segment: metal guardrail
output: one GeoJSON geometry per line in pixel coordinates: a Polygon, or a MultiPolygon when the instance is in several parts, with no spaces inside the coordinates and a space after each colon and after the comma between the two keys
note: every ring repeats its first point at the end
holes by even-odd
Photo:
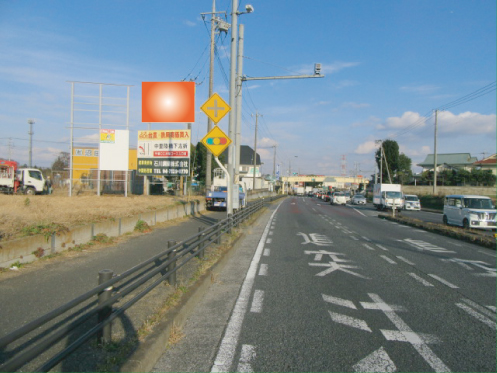
{"type": "Polygon", "coordinates": [[[282,196],[277,196],[251,202],[243,209],[209,227],[199,229],[198,233],[181,242],[169,241],[167,249],[151,258],[120,274],[114,275],[110,269],[99,272],[99,285],[65,304],[0,338],[0,350],[3,356],[9,357],[0,366],[0,372],[14,372],[43,353],[49,348],[70,334],[74,337],[75,330],[82,329],[77,338],[64,348],[48,358],[35,371],[46,372],[65,359],[93,337],[97,336],[98,343],[103,344],[111,341],[111,323],[156,287],[165,281],[174,286],[176,285],[176,272],[195,257],[203,260],[205,249],[212,243],[220,244],[224,233],[228,233],[264,206],[264,202],[273,200],[282,196]],[[126,299],[124,298],[145,285],[144,289],[126,299]],[[15,342],[20,340],[22,344],[8,349],[15,342]],[[124,302],[121,306],[113,307],[117,302],[124,302]],[[70,313],[61,320],[55,320],[67,313],[70,313]],[[30,335],[37,330],[39,335],[30,335]],[[26,341],[21,340],[23,337],[30,338],[26,341]],[[91,322],[97,320],[96,324],[91,322]]]}

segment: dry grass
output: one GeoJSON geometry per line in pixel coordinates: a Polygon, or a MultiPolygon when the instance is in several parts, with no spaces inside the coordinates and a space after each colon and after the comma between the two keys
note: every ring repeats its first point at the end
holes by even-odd
{"type": "Polygon", "coordinates": [[[180,202],[182,198],[169,196],[137,196],[133,195],[129,197],[105,195],[99,197],[94,195],[84,195],[68,197],[66,192],[61,194],[29,196],[23,195],[8,195],[0,194],[0,240],[7,240],[19,237],[33,231],[33,227],[55,225],[61,227],[70,228],[75,226],[136,215],[140,213],[164,208],[180,202]]]}

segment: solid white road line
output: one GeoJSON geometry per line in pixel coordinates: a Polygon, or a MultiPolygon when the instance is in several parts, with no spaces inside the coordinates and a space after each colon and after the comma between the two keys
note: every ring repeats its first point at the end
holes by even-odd
{"type": "Polygon", "coordinates": [[[449,287],[454,289],[459,288],[459,287],[447,281],[440,277],[433,274],[427,274],[431,277],[448,286],[449,287]]]}
{"type": "Polygon", "coordinates": [[[430,287],[434,286],[434,285],[420,277],[414,273],[408,273],[409,275],[419,282],[425,286],[430,287]]]}
{"type": "Polygon", "coordinates": [[[365,217],[367,217],[365,214],[355,208],[352,208],[353,210],[365,217]]]}
{"type": "Polygon", "coordinates": [[[262,308],[264,297],[264,291],[262,290],[255,290],[252,302],[252,304],[250,312],[258,313],[262,312],[262,308]]]}
{"type": "Polygon", "coordinates": [[[257,248],[243,284],[227,327],[215,359],[211,372],[229,372],[233,361],[245,314],[247,310],[250,295],[255,280],[257,269],[272,220],[281,205],[279,205],[272,214],[262,236],[257,248]]]}

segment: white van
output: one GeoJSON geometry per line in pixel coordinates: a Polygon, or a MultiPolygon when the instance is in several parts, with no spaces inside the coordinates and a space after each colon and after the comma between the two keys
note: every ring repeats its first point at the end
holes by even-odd
{"type": "Polygon", "coordinates": [[[492,201],[489,197],[473,195],[450,195],[445,197],[443,216],[443,222],[446,224],[461,226],[467,229],[471,228],[486,229],[496,229],[496,210],[492,203],[492,201]]]}

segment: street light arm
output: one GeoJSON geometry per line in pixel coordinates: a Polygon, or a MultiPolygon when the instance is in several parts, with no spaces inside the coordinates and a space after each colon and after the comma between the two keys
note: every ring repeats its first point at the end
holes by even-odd
{"type": "Polygon", "coordinates": [[[242,81],[258,80],[266,80],[287,79],[296,79],[317,78],[323,78],[326,76],[324,75],[320,75],[317,74],[313,75],[307,75],[289,76],[285,76],[255,77],[250,77],[244,76],[242,77],[242,81]]]}

